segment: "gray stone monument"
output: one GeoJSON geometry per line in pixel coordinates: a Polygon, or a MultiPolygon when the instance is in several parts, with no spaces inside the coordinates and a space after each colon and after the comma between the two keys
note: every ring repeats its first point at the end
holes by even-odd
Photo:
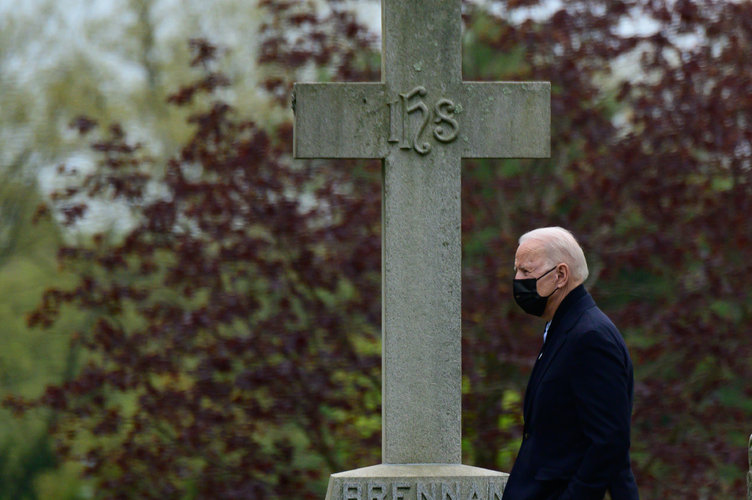
{"type": "Polygon", "coordinates": [[[462,82],[461,64],[461,0],[382,0],[382,83],[296,83],[292,102],[295,112],[294,154],[296,158],[383,158],[382,241],[382,464],[331,475],[327,500],[433,500],[500,499],[507,474],[461,465],[461,250],[460,175],[462,158],[533,158],[550,156],[550,83],[462,82]]]}

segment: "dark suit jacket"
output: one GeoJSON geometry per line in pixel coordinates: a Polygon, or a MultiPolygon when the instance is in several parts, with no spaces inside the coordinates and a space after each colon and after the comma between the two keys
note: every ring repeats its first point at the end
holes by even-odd
{"type": "Polygon", "coordinates": [[[566,296],[554,315],[541,354],[534,367],[526,391],[524,405],[524,432],[522,444],[504,492],[504,500],[602,500],[608,490],[614,500],[637,500],[638,492],[630,464],[630,429],[633,395],[633,368],[628,351],[619,331],[595,303],[581,284],[566,296]]]}

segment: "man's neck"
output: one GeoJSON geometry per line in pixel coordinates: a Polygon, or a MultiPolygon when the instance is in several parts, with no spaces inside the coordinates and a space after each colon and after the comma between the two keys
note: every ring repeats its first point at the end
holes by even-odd
{"type": "Polygon", "coordinates": [[[542,317],[542,318],[548,322],[552,321],[555,314],[561,304],[571,291],[578,287],[582,283],[578,283],[571,286],[568,286],[556,292],[549,297],[546,308],[542,317]]]}

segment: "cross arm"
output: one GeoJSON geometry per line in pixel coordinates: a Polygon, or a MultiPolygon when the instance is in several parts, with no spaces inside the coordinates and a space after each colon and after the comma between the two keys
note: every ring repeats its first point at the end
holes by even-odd
{"type": "Polygon", "coordinates": [[[389,125],[388,107],[384,96],[386,87],[381,83],[296,83],[294,87],[293,106],[295,116],[294,135],[294,158],[384,158],[388,152],[388,146],[386,134],[389,125]]]}
{"type": "Polygon", "coordinates": [[[464,158],[546,158],[550,156],[550,82],[519,83],[515,82],[467,82],[462,84],[462,102],[464,102],[464,112],[459,115],[464,158]]]}

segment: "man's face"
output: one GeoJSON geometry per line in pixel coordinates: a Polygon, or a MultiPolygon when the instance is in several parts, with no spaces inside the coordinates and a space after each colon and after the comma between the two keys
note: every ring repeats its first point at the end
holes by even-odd
{"type": "MultiPolygon", "coordinates": [[[[545,255],[542,243],[536,240],[527,240],[518,247],[515,257],[515,279],[520,279],[539,278],[547,271],[545,255]]],[[[536,282],[538,294],[542,296],[548,296],[555,290],[556,284],[556,272],[551,272],[536,282]]]]}

